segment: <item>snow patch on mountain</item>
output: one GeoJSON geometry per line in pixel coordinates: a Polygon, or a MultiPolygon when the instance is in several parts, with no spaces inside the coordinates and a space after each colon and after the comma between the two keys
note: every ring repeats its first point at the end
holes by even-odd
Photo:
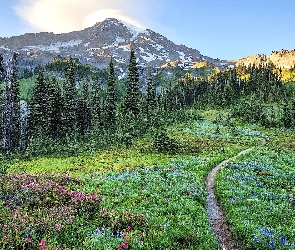
{"type": "Polygon", "coordinates": [[[162,49],[164,49],[164,46],[157,44],[149,44],[149,45],[159,51],[162,49]]]}
{"type": "Polygon", "coordinates": [[[81,41],[83,40],[70,40],[72,41],[64,42],[60,42],[52,43],[51,45],[47,46],[42,45],[32,46],[27,46],[22,49],[24,51],[38,50],[50,52],[60,53],[60,49],[62,48],[73,47],[78,45],[83,42],[81,41]]]}
{"type": "Polygon", "coordinates": [[[5,47],[6,46],[0,46],[0,50],[1,49],[5,50],[10,51],[10,49],[5,47]]]}
{"type": "Polygon", "coordinates": [[[144,33],[145,35],[146,31],[146,30],[140,28],[126,22],[122,21],[120,21],[129,31],[132,35],[132,38],[135,39],[140,33],[144,33]]]}
{"type": "Polygon", "coordinates": [[[185,56],[184,52],[177,51],[177,52],[180,56],[181,61],[182,60],[185,60],[185,56]]]}
{"type": "Polygon", "coordinates": [[[143,57],[141,58],[147,62],[151,62],[157,59],[155,55],[151,53],[146,52],[144,53],[145,55],[140,54],[142,55],[139,56],[143,57]]]}

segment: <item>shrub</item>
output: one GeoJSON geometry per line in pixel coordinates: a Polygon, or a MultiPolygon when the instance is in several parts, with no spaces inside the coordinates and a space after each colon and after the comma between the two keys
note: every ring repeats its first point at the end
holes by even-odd
{"type": "Polygon", "coordinates": [[[169,138],[169,137],[164,129],[161,129],[161,130],[157,132],[154,138],[154,142],[153,145],[155,150],[160,153],[164,153],[173,152],[178,149],[178,145],[176,141],[172,138],[169,138]]]}

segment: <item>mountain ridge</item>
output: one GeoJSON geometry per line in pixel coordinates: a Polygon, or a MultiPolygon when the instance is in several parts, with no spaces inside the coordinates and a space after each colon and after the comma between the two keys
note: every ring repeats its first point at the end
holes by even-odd
{"type": "Polygon", "coordinates": [[[247,66],[255,64],[255,65],[264,64],[273,64],[277,67],[282,68],[289,69],[295,66],[295,49],[293,50],[288,50],[282,49],[279,51],[272,51],[270,55],[268,56],[264,54],[257,54],[249,55],[248,57],[242,58],[238,60],[234,60],[230,61],[237,64],[235,65],[243,65],[247,66]]]}
{"type": "Polygon", "coordinates": [[[149,29],[141,29],[135,26],[114,18],[109,18],[92,26],[79,31],[75,31],[67,33],[55,34],[52,32],[28,33],[20,36],[15,36],[8,38],[0,38],[0,53],[7,57],[13,52],[19,53],[20,57],[20,63],[22,67],[33,67],[51,62],[55,59],[69,57],[78,58],[81,63],[88,64],[101,68],[107,66],[111,57],[119,64],[123,66],[128,62],[131,49],[135,51],[139,66],[144,67],[161,67],[169,62],[173,62],[177,65],[188,69],[196,63],[204,61],[210,63],[216,67],[223,68],[234,64],[225,60],[214,59],[203,55],[196,49],[189,48],[184,45],[177,45],[162,35],[149,29]]]}

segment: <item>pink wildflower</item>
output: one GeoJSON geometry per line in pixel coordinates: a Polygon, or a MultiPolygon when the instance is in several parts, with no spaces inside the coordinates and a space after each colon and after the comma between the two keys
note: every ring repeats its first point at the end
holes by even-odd
{"type": "Polygon", "coordinates": [[[124,248],[122,249],[127,249],[129,244],[127,243],[129,242],[124,242],[122,243],[121,243],[120,247],[124,248]]]}
{"type": "Polygon", "coordinates": [[[46,249],[45,240],[42,239],[41,242],[41,249],[44,250],[46,249]]]}
{"type": "Polygon", "coordinates": [[[55,224],[55,226],[54,226],[56,231],[60,231],[61,229],[61,225],[59,224],[55,224]]]}

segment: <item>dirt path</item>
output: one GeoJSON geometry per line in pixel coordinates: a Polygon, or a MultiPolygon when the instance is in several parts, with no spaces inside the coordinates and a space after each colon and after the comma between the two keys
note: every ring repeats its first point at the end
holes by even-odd
{"type": "Polygon", "coordinates": [[[217,201],[216,197],[214,193],[214,183],[216,176],[217,172],[219,171],[222,166],[238,157],[247,153],[255,148],[250,148],[240,152],[239,154],[233,157],[222,162],[213,169],[208,175],[206,180],[207,196],[207,205],[206,207],[208,214],[211,227],[215,235],[218,239],[219,244],[226,250],[236,250],[239,248],[234,248],[234,243],[232,239],[231,240],[231,235],[230,230],[225,223],[224,216],[221,208],[217,205],[217,201]]]}

